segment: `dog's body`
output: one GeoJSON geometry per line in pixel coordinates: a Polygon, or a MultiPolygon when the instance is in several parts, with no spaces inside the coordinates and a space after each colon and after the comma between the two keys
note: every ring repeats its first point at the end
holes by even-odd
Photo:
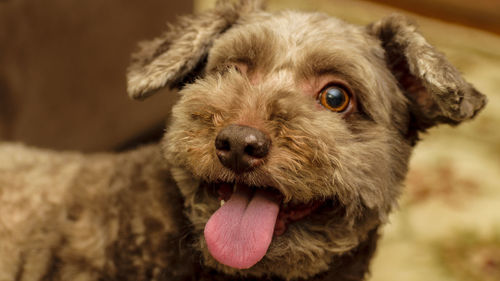
{"type": "MultiPolygon", "coordinates": [[[[0,211],[2,215],[0,258],[0,280],[156,280],[227,280],[231,277],[202,266],[200,253],[192,247],[191,227],[183,212],[183,200],[178,188],[171,178],[168,167],[164,162],[158,145],[153,145],[122,154],[81,155],[76,153],[57,153],[29,148],[19,145],[2,144],[0,148],[2,159],[0,166],[0,183],[2,187],[0,211]]],[[[376,241],[375,231],[371,239],[356,249],[353,256],[348,255],[336,261],[333,269],[313,280],[333,280],[329,274],[363,277],[376,241]]]]}
{"type": "Polygon", "coordinates": [[[162,86],[181,87],[182,98],[173,109],[173,119],[162,142],[126,153],[89,156],[41,151],[11,144],[0,144],[0,280],[198,280],[259,279],[363,280],[376,244],[377,230],[396,203],[413,145],[418,139],[418,132],[440,123],[457,124],[474,116],[485,105],[485,98],[463,79],[457,71],[416,32],[413,25],[401,17],[389,17],[366,27],[353,26],[325,15],[291,12],[265,13],[256,2],[242,1],[237,4],[219,4],[214,11],[186,19],[162,37],[145,44],[135,58],[128,75],[130,96],[141,99],[162,86]],[[220,208],[221,199],[228,202],[220,208]]]}

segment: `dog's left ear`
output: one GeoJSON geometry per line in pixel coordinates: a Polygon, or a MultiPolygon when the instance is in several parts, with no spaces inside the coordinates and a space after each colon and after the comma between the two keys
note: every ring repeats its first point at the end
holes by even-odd
{"type": "Polygon", "coordinates": [[[241,0],[234,2],[227,0],[219,0],[214,10],[197,15],[181,18],[177,25],[171,26],[165,34],[151,41],[140,43],[141,50],[132,56],[132,61],[127,74],[127,89],[129,96],[135,99],[143,99],[151,95],[157,90],[164,87],[180,87],[185,81],[195,77],[203,68],[203,63],[214,40],[221,34],[228,29],[243,15],[262,9],[263,1],[255,0],[241,0]]]}
{"type": "Polygon", "coordinates": [[[420,33],[416,32],[416,26],[403,16],[393,15],[366,26],[368,32],[379,39],[386,53],[386,60],[388,66],[398,81],[402,89],[409,100],[414,123],[409,125],[417,130],[424,131],[428,128],[441,123],[445,123],[455,125],[465,120],[473,118],[486,104],[486,97],[475,89],[472,85],[466,82],[456,68],[449,63],[446,58],[427,42],[420,33]]]}

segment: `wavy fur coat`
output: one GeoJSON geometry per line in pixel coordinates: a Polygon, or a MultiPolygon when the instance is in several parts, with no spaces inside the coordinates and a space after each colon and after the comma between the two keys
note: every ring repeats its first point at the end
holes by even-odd
{"type": "Polygon", "coordinates": [[[171,121],[161,142],[123,153],[86,155],[78,153],[49,151],[7,143],[0,144],[0,281],[188,280],[364,280],[376,245],[378,228],[396,204],[407,169],[409,157],[420,132],[439,124],[456,125],[473,117],[486,103],[486,98],[464,80],[456,69],[418,33],[414,24],[401,16],[390,16],[367,26],[355,26],[323,14],[290,11],[266,12],[259,1],[242,0],[236,3],[221,0],[213,11],[183,18],[162,36],[141,45],[141,50],[135,55],[127,76],[129,93],[134,98],[145,98],[161,87],[180,88],[181,99],[174,107],[171,121]]]}

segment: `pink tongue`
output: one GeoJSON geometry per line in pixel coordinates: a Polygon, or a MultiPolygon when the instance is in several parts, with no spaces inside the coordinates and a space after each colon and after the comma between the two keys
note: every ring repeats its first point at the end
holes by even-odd
{"type": "Polygon", "coordinates": [[[256,191],[251,199],[252,192],[248,186],[238,185],[236,190],[228,201],[212,215],[205,227],[204,233],[209,251],[214,258],[221,263],[234,268],[243,269],[250,268],[263,258],[271,242],[279,209],[279,204],[278,200],[274,199],[271,193],[261,190],[256,191]]]}

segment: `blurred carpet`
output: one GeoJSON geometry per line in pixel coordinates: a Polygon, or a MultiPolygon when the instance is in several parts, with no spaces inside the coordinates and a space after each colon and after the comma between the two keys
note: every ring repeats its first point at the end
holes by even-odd
{"type": "MultiPolygon", "coordinates": [[[[366,24],[394,12],[404,13],[417,20],[425,37],[446,55],[449,59],[477,89],[488,96],[489,102],[485,110],[474,120],[455,128],[443,126],[428,131],[414,152],[404,194],[400,201],[400,210],[395,213],[383,230],[384,234],[372,266],[371,281],[500,281],[500,87],[500,37],[489,33],[414,15],[383,6],[361,1],[347,0],[270,0],[269,10],[288,8],[324,12],[357,24],[366,24]]],[[[197,10],[211,6],[210,1],[198,1],[197,10]]]]}

